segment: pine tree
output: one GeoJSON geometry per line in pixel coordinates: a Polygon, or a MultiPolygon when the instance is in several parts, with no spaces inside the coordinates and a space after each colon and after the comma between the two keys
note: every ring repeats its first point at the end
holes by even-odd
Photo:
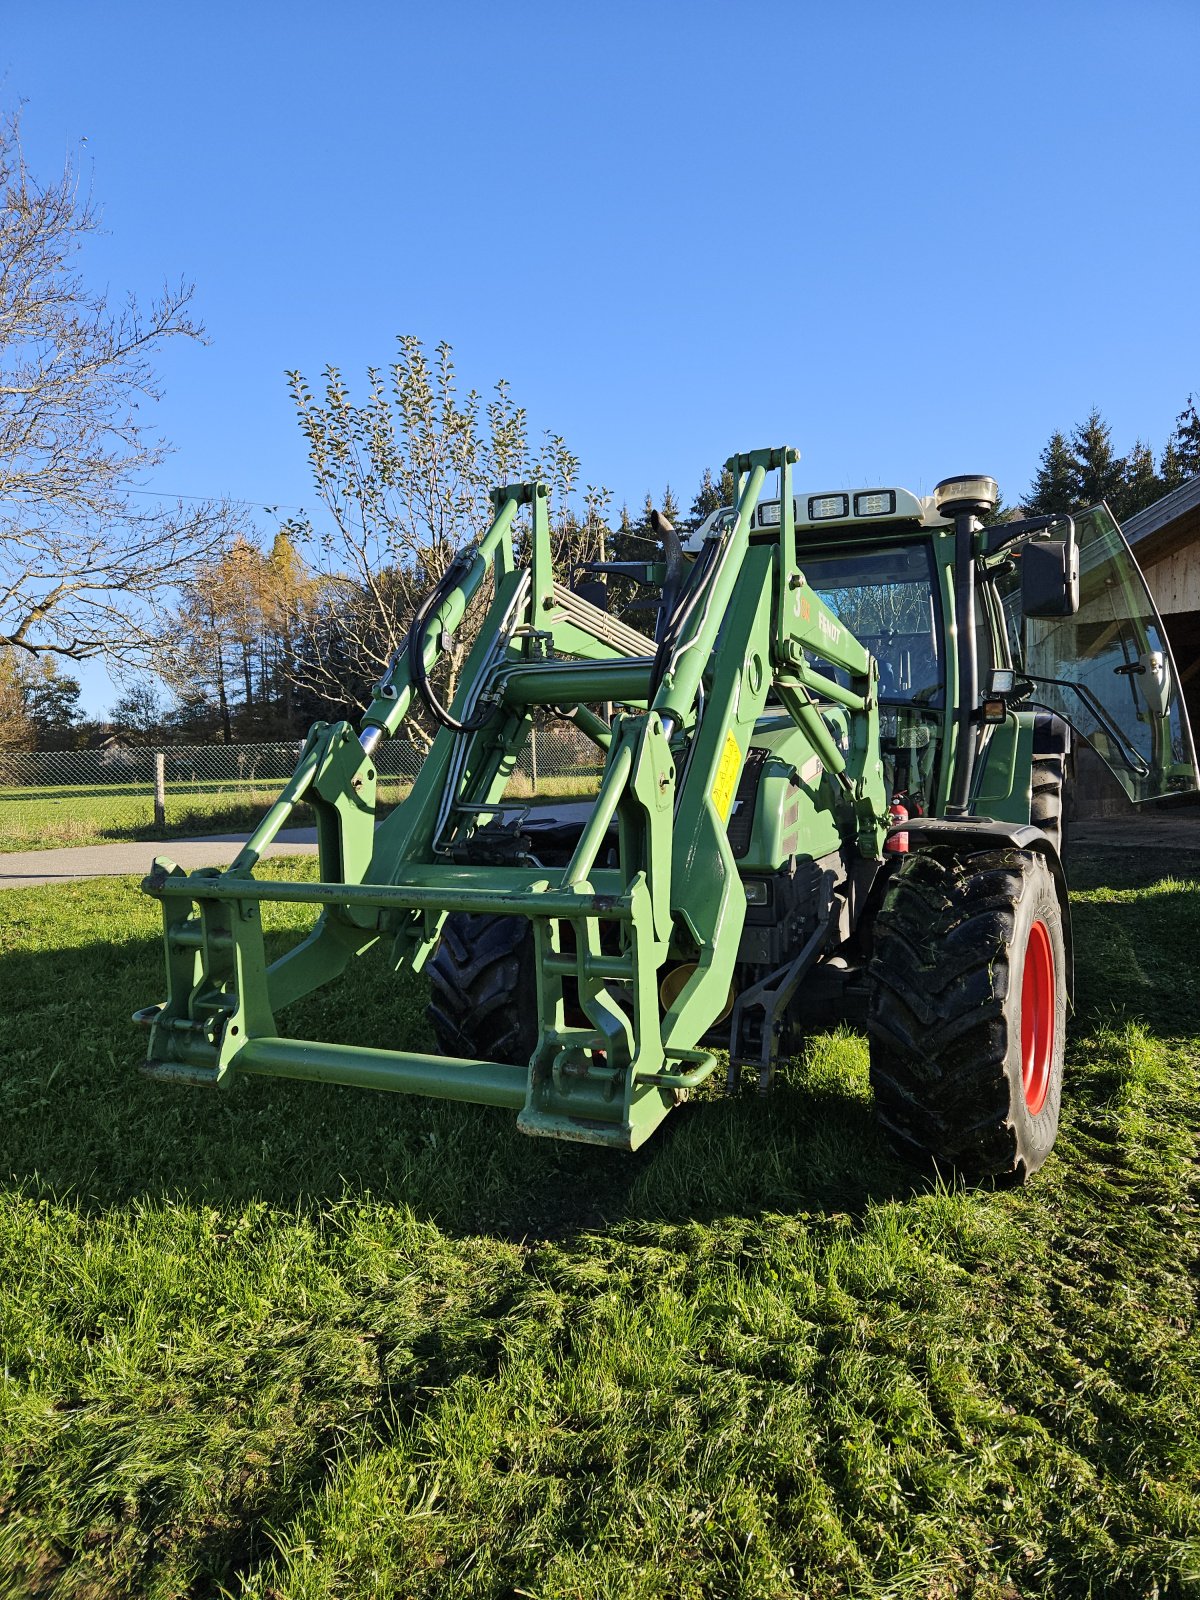
{"type": "Polygon", "coordinates": [[[1125,461],[1113,453],[1110,427],[1103,420],[1098,408],[1093,407],[1086,420],[1072,435],[1072,482],[1075,507],[1086,507],[1118,497],[1124,476],[1125,461]]]}
{"type": "Polygon", "coordinates": [[[1180,486],[1186,479],[1188,475],[1184,470],[1174,438],[1170,438],[1165,446],[1161,457],[1159,470],[1164,492],[1168,492],[1180,486]]]}
{"type": "Polygon", "coordinates": [[[1187,404],[1179,415],[1168,446],[1174,446],[1182,481],[1200,474],[1200,418],[1193,394],[1189,394],[1187,404]]]}
{"type": "Polygon", "coordinates": [[[680,526],[681,514],[678,504],[675,499],[668,483],[664,489],[660,510],[662,515],[675,527],[680,526]]]}
{"type": "Polygon", "coordinates": [[[718,509],[721,503],[719,489],[714,480],[710,469],[706,468],[703,475],[700,486],[690,508],[689,522],[693,528],[701,525],[712,512],[718,509]]]}
{"type": "Polygon", "coordinates": [[[735,491],[733,476],[727,468],[722,469],[719,480],[714,481],[711,470],[706,467],[699,490],[690,507],[689,524],[691,528],[699,527],[712,513],[724,506],[732,505],[735,491]]]}
{"type": "Polygon", "coordinates": [[[1023,503],[1023,511],[1029,516],[1064,514],[1074,509],[1074,465],[1070,449],[1062,432],[1056,430],[1041,453],[1039,468],[1030,490],[1023,503]]]}
{"type": "Polygon", "coordinates": [[[1118,520],[1125,520],[1155,502],[1164,492],[1163,480],[1156,473],[1153,454],[1149,446],[1138,439],[1126,459],[1123,480],[1119,491],[1112,501],[1112,509],[1118,520]]]}

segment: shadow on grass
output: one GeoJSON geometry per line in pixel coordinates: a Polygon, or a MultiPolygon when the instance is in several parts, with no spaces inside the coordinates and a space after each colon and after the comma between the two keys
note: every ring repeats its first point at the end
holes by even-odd
{"type": "MultiPolygon", "coordinates": [[[[221,1095],[154,1086],[135,1071],[146,1037],[130,1026],[129,1012],[162,995],[161,947],[146,911],[123,926],[146,930],[145,937],[106,938],[102,899],[84,888],[54,891],[57,905],[87,907],[76,945],[39,952],[15,948],[0,959],[0,1165],[29,1192],[71,1197],[91,1216],[120,1213],[179,1199],[236,1217],[253,1202],[320,1221],[350,1300],[295,1317],[289,1304],[253,1339],[224,1330],[172,1365],[170,1394],[189,1397],[159,1413],[155,1399],[103,1393],[63,1408],[44,1462],[64,1459],[80,1485],[129,1466],[122,1494],[62,1543],[63,1571],[43,1574],[41,1592],[88,1593],[68,1572],[111,1530],[116,1566],[153,1575],[166,1551],[195,1562],[194,1593],[236,1589],[272,1557],[269,1528],[288,1530],[340,1474],[351,1435],[365,1461],[413,1428],[437,1397],[473,1377],[487,1383],[504,1362],[513,1325],[538,1322],[546,1263],[600,1249],[532,1252],[533,1275],[492,1241],[574,1238],[608,1224],[861,1213],[871,1201],[925,1192],[926,1178],[890,1161],[872,1124],[861,1042],[842,1038],[786,1070],[770,1100],[705,1097],[672,1116],[645,1149],[631,1156],[521,1137],[511,1112],[255,1079],[221,1095]],[[369,1200],[436,1224],[456,1242],[452,1274],[427,1231],[414,1248],[432,1250],[430,1270],[409,1274],[407,1259],[378,1288],[338,1254],[339,1207],[369,1200]],[[186,1497],[177,1487],[215,1420],[221,1440],[220,1490],[204,1508],[163,1515],[186,1497]],[[127,1485],[144,1483],[134,1510],[127,1485]],[[254,1410],[269,1395],[267,1422],[254,1410]]],[[[1002,1427],[1029,1410],[1055,1439],[1054,1483],[1068,1447],[1090,1461],[1088,1483],[1126,1474],[1132,1414],[1112,1404],[1114,1374],[1136,1390],[1154,1388],[1163,1344],[1154,1336],[1148,1366],[1121,1366],[1126,1300],[1086,1299],[1056,1238],[1045,1239],[1045,1257],[1014,1268],[1030,1291],[1015,1309],[1039,1313],[1044,1285],[1069,1342],[1071,1395],[1078,1391],[1079,1353],[1100,1337],[1092,1399],[1066,1403],[1053,1371],[1026,1368],[1013,1368],[1002,1427]]],[[[1076,914],[1081,1016],[1074,1033],[1085,1048],[1090,1017],[1117,1009],[1163,1033],[1195,1029],[1196,980],[1191,971],[1198,897],[1178,885],[1144,885],[1132,896],[1083,895],[1076,914]]],[[[294,1035],[418,1049],[426,1046],[422,986],[368,960],[284,1019],[294,1035]]],[[[1060,1574],[1091,1567],[1056,1592],[1123,1592],[1115,1562],[1096,1541],[1081,1559],[1068,1475],[1034,1520],[1060,1574]]],[[[861,1356],[862,1321],[822,1328],[821,1363],[805,1381],[809,1393],[834,1396],[861,1356]]],[[[817,1458],[833,1503],[854,1529],[863,1493],[833,1442],[817,1458]]],[[[848,1408],[868,1406],[873,1434],[881,1405],[852,1397],[814,1400],[817,1437],[841,1438],[848,1408]]],[[[557,1476],[553,1492],[572,1496],[566,1525],[583,1529],[597,1478],[591,1468],[557,1476]]],[[[16,1500],[33,1528],[53,1469],[29,1465],[18,1480],[16,1500]]],[[[1113,1086],[1096,1071],[1071,1084],[1077,1102],[1103,1104],[1113,1086]]],[[[564,1295],[568,1317],[597,1282],[584,1258],[564,1295]]],[[[777,1478],[759,1470],[751,1487],[790,1495],[788,1463],[777,1478]]],[[[719,1360],[742,1394],[746,1373],[732,1344],[719,1360]]],[[[651,1237],[643,1268],[650,1283],[665,1239],[651,1237]]],[[[1124,1229],[1128,1188],[1102,1214],[1124,1229]]],[[[171,1217],[160,1219],[153,1249],[173,1249],[171,1217]]],[[[1096,1248],[1086,1212],[1071,1240],[1096,1248]]],[[[896,1536],[907,1541],[914,1503],[906,1499],[896,1536]]],[[[756,1350],[752,1371],[784,1393],[756,1350]]],[[[59,1266],[58,1294],[75,1292],[69,1270],[59,1266]]],[[[94,1302],[106,1310],[109,1282],[100,1274],[94,1302]]],[[[527,1577],[519,1562],[505,1569],[515,1584],[527,1577]]],[[[149,1592],[136,1575],[124,1593],[149,1592]]],[[[952,1343],[965,1336],[949,1311],[952,1343]]],[[[870,1385],[886,1399],[886,1372],[870,1385]]],[[[959,1437],[951,1409],[945,1436],[959,1437]]],[[[1153,1508],[1136,1529],[1153,1528],[1153,1508]]]]}
{"type": "MultiPolygon", "coordinates": [[[[146,1081],[136,1070],[146,1044],[129,1014],[163,994],[161,943],[154,937],[94,942],[36,953],[17,949],[0,956],[0,1163],[11,1178],[97,1210],[158,1196],[238,1208],[251,1200],[316,1213],[349,1196],[405,1207],[451,1234],[483,1234],[501,1239],[564,1238],[582,1229],[635,1220],[700,1220],[775,1212],[860,1214],[871,1201],[925,1192],[930,1176],[892,1160],[873,1123],[862,1042],[848,1037],[783,1070],[773,1095],[728,1101],[715,1089],[673,1114],[642,1150],[631,1155],[522,1136],[511,1111],[274,1080],[247,1080],[222,1093],[171,1088],[146,1081]]],[[[1197,896],[1188,888],[1169,881],[1118,899],[1086,894],[1076,905],[1077,1038],[1115,1014],[1170,1037],[1194,1033],[1200,987],[1193,957],[1197,896]]],[[[281,1019],[289,1035],[382,1048],[430,1049],[423,981],[397,977],[369,957],[281,1019]]]]}
{"type": "MultiPolygon", "coordinates": [[[[845,1041],[859,1057],[842,1083],[835,1071],[786,1067],[772,1097],[728,1100],[715,1091],[674,1113],[644,1148],[631,1154],[523,1136],[513,1113],[448,1102],[272,1080],[245,1080],[220,1093],[152,1084],[137,1072],[147,1036],[129,1022],[133,1010],[162,995],[161,943],[150,937],[39,953],[16,951],[0,956],[0,990],[7,998],[0,1024],[0,1164],[11,1178],[94,1210],[157,1197],[236,1207],[255,1199],[292,1209],[327,1210],[329,1203],[355,1194],[408,1208],[452,1234],[480,1232],[507,1239],[563,1237],[583,1228],[636,1219],[699,1219],[778,1210],[860,1212],[870,1200],[925,1188],[925,1179],[890,1160],[875,1130],[865,1089],[862,1045],[845,1041]]],[[[367,958],[334,985],[301,1003],[283,1019],[289,1035],[388,1048],[429,1048],[422,981],[396,977],[367,958]]]]}
{"type": "MultiPolygon", "coordinates": [[[[1200,1002],[1200,979],[1195,960],[1195,946],[1200,909],[1200,891],[1163,875],[1158,881],[1129,885],[1136,892],[1118,899],[1094,895],[1077,901],[1073,908],[1076,985],[1075,1002],[1077,1030],[1096,1019],[1141,1021],[1160,1037],[1192,1037],[1197,1031],[1200,1002]]],[[[1108,879],[1108,887],[1114,887],[1115,872],[1108,879]]]]}

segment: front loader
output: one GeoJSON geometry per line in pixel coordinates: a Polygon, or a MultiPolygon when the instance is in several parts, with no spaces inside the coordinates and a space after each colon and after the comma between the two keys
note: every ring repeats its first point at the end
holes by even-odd
{"type": "Polygon", "coordinates": [[[1101,750],[1137,800],[1197,785],[1166,641],[1127,548],[1103,507],[1082,517],[985,526],[996,497],[991,479],[949,479],[924,501],[899,489],[807,496],[793,493],[794,450],[772,448],[732,458],[738,497],[683,543],[663,521],[661,561],[598,564],[572,589],[553,574],[546,487],[534,482],[494,490],[492,524],[425,599],[360,725],[316,724],[290,781],[230,867],[187,874],[160,858],[143,886],[163,903],[169,998],[136,1014],[150,1030],[147,1072],[164,1081],[225,1087],[245,1073],[356,1085],[512,1108],[524,1132],[633,1150],[727,1057],[726,1086],[769,1088],[778,1059],[829,1018],[866,1017],[878,1115],[897,1148],[977,1177],[1024,1177],[1044,1161],[1056,1132],[1072,959],[1060,825],[1072,723],[1101,750]],[[370,1049],[287,1037],[282,1014],[378,943],[393,967],[429,972],[432,1026],[441,1051],[370,1049]],[[509,779],[536,718],[568,718],[604,755],[599,792],[583,803],[543,806],[513,795],[509,779]],[[440,728],[411,792],[382,822],[375,817],[376,753],[421,707],[440,728]],[[254,875],[262,854],[302,801],[317,817],[319,881],[278,883],[254,875]],[[310,935],[268,964],[259,908],[285,900],[319,911],[310,935]],[[595,602],[616,579],[641,581],[657,597],[653,637],[595,602]],[[487,606],[449,706],[439,699],[437,668],[475,599],[487,606]]]}

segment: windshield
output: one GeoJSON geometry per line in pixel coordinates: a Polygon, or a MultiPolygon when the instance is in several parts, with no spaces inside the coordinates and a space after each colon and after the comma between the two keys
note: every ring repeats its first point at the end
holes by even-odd
{"type": "MultiPolygon", "coordinates": [[[[880,699],[893,704],[939,706],[943,703],[944,673],[939,646],[938,611],[928,546],[922,543],[848,552],[801,554],[801,564],[807,581],[856,638],[879,661],[880,699]]],[[[818,670],[836,676],[819,658],[813,658],[818,670]]]]}

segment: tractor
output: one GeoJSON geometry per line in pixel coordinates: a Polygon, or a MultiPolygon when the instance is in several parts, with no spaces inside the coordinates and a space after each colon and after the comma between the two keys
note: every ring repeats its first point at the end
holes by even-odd
{"type": "Polygon", "coordinates": [[[731,458],[736,500],[684,537],[656,513],[653,559],[591,562],[565,585],[553,571],[547,486],[536,481],[495,488],[487,531],[457,555],[418,609],[360,724],[315,724],[292,776],[230,867],[189,873],[160,857],[142,887],[162,902],[169,997],[134,1015],[150,1031],[146,1072],[164,1082],[226,1087],[242,1075],[283,1076],[511,1107],[524,1133],[634,1150],[726,1060],[726,1089],[769,1091],[777,1065],[814,1029],[843,1018],[865,1021],[877,1118],[897,1151],[975,1181],[1022,1182],[1047,1159],[1058,1127],[1073,949],[1064,862],[1065,797],[1076,734],[1090,742],[1136,802],[1197,788],[1191,740],[1163,628],[1120,530],[1104,505],[1070,517],[993,521],[997,488],[988,476],[947,478],[926,498],[895,487],[803,494],[792,487],[797,451],[777,447],[731,458]],[[278,1018],[378,943],[393,968],[427,973],[437,1053],[288,1038],[278,1018]],[[590,797],[542,804],[517,791],[513,774],[532,727],[549,715],[570,721],[596,748],[603,775],[590,797]],[[377,819],[378,749],[420,712],[439,729],[409,795],[377,819]],[[317,818],[319,881],[282,883],[254,874],[263,852],[303,801],[317,818]],[[268,902],[303,902],[319,913],[308,935],[268,964],[260,908],[268,902]],[[467,617],[474,635],[452,696],[438,685],[467,617]],[[621,611],[614,597],[637,589],[641,605],[621,611]]]}

